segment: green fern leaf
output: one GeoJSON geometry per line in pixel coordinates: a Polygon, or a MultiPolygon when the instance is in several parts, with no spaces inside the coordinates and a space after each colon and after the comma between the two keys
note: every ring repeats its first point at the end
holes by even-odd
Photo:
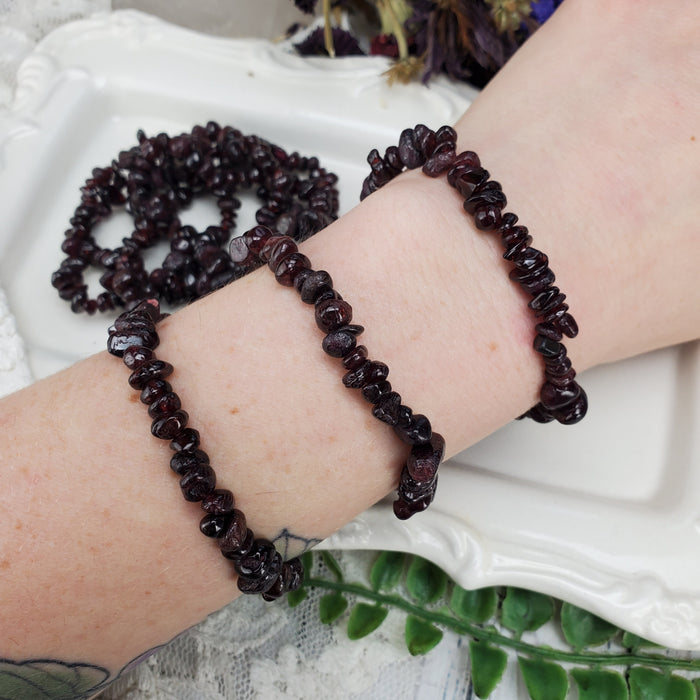
{"type": "Polygon", "coordinates": [[[339,618],[347,609],[348,603],[347,599],[339,592],[335,592],[322,596],[319,602],[319,613],[320,621],[324,624],[330,624],[339,618]]]}
{"type": "Polygon", "coordinates": [[[484,642],[474,640],[470,642],[471,679],[474,691],[478,698],[488,698],[501,680],[507,665],[508,655],[501,649],[490,645],[484,642]]]}
{"type": "Polygon", "coordinates": [[[454,614],[460,619],[476,623],[484,623],[496,614],[498,601],[498,595],[496,587],[491,587],[474,590],[467,590],[455,584],[452,593],[450,601],[450,606],[454,614]]]}
{"type": "Polygon", "coordinates": [[[502,604],[501,613],[501,621],[503,625],[514,632],[518,637],[525,631],[532,631],[537,629],[547,622],[552,616],[554,611],[553,600],[548,596],[523,589],[508,587],[502,604]]]}
{"type": "Polygon", "coordinates": [[[555,663],[538,659],[530,659],[523,657],[518,657],[519,666],[529,694],[532,700],[564,700],[568,692],[568,680],[567,675],[563,668],[555,663]]]}
{"type": "Polygon", "coordinates": [[[413,615],[408,615],[406,619],[405,628],[405,639],[407,647],[411,655],[415,656],[425,654],[433,649],[443,639],[443,631],[438,628],[434,625],[413,615]]]}
{"type": "Polygon", "coordinates": [[[619,673],[581,668],[575,668],[570,672],[578,687],[578,700],[628,700],[628,691],[624,677],[619,673]]]}
{"type": "Polygon", "coordinates": [[[288,605],[291,609],[296,607],[307,598],[308,594],[308,589],[302,587],[290,592],[286,596],[288,605]]]}
{"type": "Polygon", "coordinates": [[[389,590],[395,588],[398,584],[401,578],[403,572],[406,555],[400,552],[396,552],[384,551],[378,556],[373,565],[370,572],[370,583],[374,591],[389,590]]]}
{"type": "Polygon", "coordinates": [[[561,606],[561,627],[567,641],[577,652],[588,646],[597,646],[606,642],[618,633],[619,628],[583,609],[565,602],[561,606]]]}
{"type": "Polygon", "coordinates": [[[664,674],[645,667],[633,667],[629,672],[630,700],[696,700],[696,693],[692,683],[681,676],[664,674]]]}
{"type": "Polygon", "coordinates": [[[445,592],[447,580],[447,576],[439,567],[425,559],[415,556],[411,562],[406,577],[406,586],[409,592],[417,602],[424,605],[437,601],[445,592]]]}
{"type": "Polygon", "coordinates": [[[347,631],[348,637],[352,640],[360,639],[368,635],[380,626],[388,614],[388,609],[377,605],[370,605],[360,602],[352,610],[349,617],[347,631]]]}

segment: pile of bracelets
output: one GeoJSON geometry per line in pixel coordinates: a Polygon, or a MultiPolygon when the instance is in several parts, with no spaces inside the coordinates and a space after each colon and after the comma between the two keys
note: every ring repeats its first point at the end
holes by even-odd
{"type": "MultiPolygon", "coordinates": [[[[426,509],[434,498],[446,444],[425,416],[405,405],[388,380],[389,368],[384,362],[370,358],[368,349],[357,341],[365,328],[353,322],[352,306],[335,290],[329,272],[314,269],[297,244],[338,217],[337,177],[321,168],[318,159],[292,154],[260,138],[211,122],[179,136],[138,134],[138,145],[122,153],[108,168],[96,168],[82,189],[81,203],[73,215],[62,248],[67,255],[51,282],[75,312],[109,311],[121,307],[126,309],[109,329],[108,352],[121,358],[130,372],[129,383],[147,407],[153,437],[168,441],[173,452],[170,467],[178,475],[185,500],[199,503],[204,513],[199,526],[203,534],[216,540],[223,556],[232,562],[240,590],[274,600],[302,585],[303,569],[298,557],[285,562],[270,540],[256,537],[235,505],[234,493],[217,485],[215,471],[169,380],[174,366],[156,357],[161,302],[176,304],[190,302],[266,264],[281,285],[295,289],[303,302],[313,307],[323,351],[343,364],[343,386],[360,392],[376,418],[391,427],[400,440],[408,446],[393,508],[397,518],[406,519],[426,509]],[[122,206],[134,217],[135,229],[116,250],[99,247],[93,235],[94,226],[110,214],[114,206],[122,206]],[[221,222],[200,232],[179,222],[178,211],[202,193],[214,196],[221,214],[221,222]],[[264,205],[255,213],[258,225],[229,241],[240,205],[239,190],[254,190],[264,205]],[[161,267],[148,272],[144,263],[143,250],[167,239],[170,249],[161,267]],[[104,292],[91,299],[83,275],[90,266],[101,268],[104,292]]],[[[587,396],[577,382],[562,337],[574,338],[579,331],[543,253],[531,246],[532,238],[513,213],[502,212],[507,202],[499,183],[492,180],[472,150],[457,154],[455,130],[445,125],[436,132],[422,125],[402,131],[398,145],[387,148],[383,157],[374,149],[367,158],[372,171],[362,186],[363,199],[405,170],[420,167],[430,178],[446,174],[448,182],[464,197],[464,209],[473,217],[476,229],[498,233],[505,249],[503,257],[514,264],[510,275],[531,297],[529,306],[536,316],[534,349],[544,357],[545,377],[538,404],[524,414],[540,422],[576,423],[586,414],[587,396]]]]}

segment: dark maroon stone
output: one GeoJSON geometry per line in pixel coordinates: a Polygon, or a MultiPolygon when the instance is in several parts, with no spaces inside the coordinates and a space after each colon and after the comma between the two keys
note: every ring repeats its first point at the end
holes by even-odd
{"type": "Polygon", "coordinates": [[[200,530],[205,536],[213,538],[219,538],[223,536],[226,531],[230,517],[230,514],[211,514],[211,513],[204,516],[200,522],[200,530]]]}
{"type": "Polygon", "coordinates": [[[407,406],[402,404],[399,408],[397,415],[397,425],[402,427],[406,427],[410,425],[413,413],[411,408],[407,406]]]}
{"type": "Polygon", "coordinates": [[[530,409],[519,418],[528,417],[538,423],[546,424],[553,421],[554,417],[551,412],[546,409],[540,402],[530,409]]]}
{"type": "Polygon", "coordinates": [[[386,380],[389,374],[389,368],[385,363],[378,361],[371,361],[368,369],[367,380],[373,383],[386,380]]]}
{"type": "Polygon", "coordinates": [[[570,338],[575,338],[578,334],[578,326],[574,318],[570,314],[566,313],[559,318],[556,324],[563,334],[570,338]]]}
{"type": "Polygon", "coordinates": [[[545,375],[548,382],[558,387],[565,387],[571,384],[574,380],[577,374],[572,366],[569,370],[561,374],[553,374],[546,369],[545,371],[545,375]]]}
{"type": "Polygon", "coordinates": [[[477,229],[482,230],[493,230],[499,227],[501,220],[501,210],[494,205],[486,205],[476,209],[474,213],[474,221],[477,229]]]}
{"type": "Polygon", "coordinates": [[[210,514],[224,514],[232,512],[234,508],[235,502],[234,496],[232,492],[226,489],[214,489],[201,501],[201,509],[210,514]]]}
{"type": "Polygon", "coordinates": [[[512,280],[518,282],[524,290],[534,296],[536,296],[550,288],[555,280],[555,276],[550,268],[532,273],[526,273],[514,268],[509,275],[512,280]]]}
{"type": "Polygon", "coordinates": [[[577,398],[580,393],[580,387],[575,382],[562,386],[555,385],[548,381],[543,384],[540,394],[540,401],[544,407],[553,412],[558,409],[570,404],[577,398]]]}
{"type": "Polygon", "coordinates": [[[361,391],[364,399],[371,403],[376,403],[384,396],[388,394],[392,391],[391,383],[385,380],[368,384],[363,387],[361,391]]]}
{"type": "Polygon", "coordinates": [[[357,341],[355,333],[345,327],[332,331],[325,336],[322,342],[322,348],[326,354],[332,357],[340,358],[344,357],[356,347],[357,341]]]}
{"type": "Polygon", "coordinates": [[[266,263],[269,261],[269,257],[277,244],[290,240],[288,236],[273,235],[267,239],[262,247],[260,248],[259,259],[266,263]]]}
{"type": "Polygon", "coordinates": [[[164,440],[171,440],[177,436],[186,426],[189,418],[188,414],[184,410],[180,410],[163,418],[158,418],[154,420],[151,427],[151,431],[154,436],[164,440]]]}
{"type": "Polygon", "coordinates": [[[156,359],[152,359],[145,363],[138,369],[132,372],[128,380],[129,384],[132,388],[142,390],[148,382],[154,379],[161,379],[171,375],[174,370],[173,366],[169,363],[156,359]]]}
{"type": "Polygon", "coordinates": [[[147,362],[153,358],[154,354],[152,349],[144,347],[133,346],[124,350],[122,358],[124,363],[130,370],[134,370],[138,369],[147,362]]]}
{"type": "Polygon", "coordinates": [[[339,299],[327,299],[316,304],[315,315],[317,326],[325,333],[335,330],[350,323],[352,319],[352,307],[346,302],[339,299]]]}
{"type": "Polygon", "coordinates": [[[365,363],[368,358],[368,351],[365,345],[358,345],[350,352],[345,355],[342,361],[343,367],[347,370],[354,370],[365,363]]]}
{"type": "Polygon", "coordinates": [[[190,428],[186,428],[173,439],[170,444],[170,448],[175,451],[188,450],[193,450],[199,447],[200,441],[200,434],[196,429],[190,428]]]}
{"type": "Polygon", "coordinates": [[[368,376],[371,362],[367,360],[346,373],[341,380],[346,388],[359,389],[368,383],[368,376]]]}
{"type": "Polygon", "coordinates": [[[562,333],[558,327],[552,324],[546,323],[538,323],[535,327],[535,331],[539,334],[551,340],[558,341],[562,340],[562,333]]]}
{"type": "Polygon", "coordinates": [[[173,471],[181,476],[191,470],[203,465],[209,465],[209,456],[202,450],[195,448],[190,450],[182,450],[177,452],[171,457],[170,466],[173,471]]]}
{"type": "Polygon", "coordinates": [[[444,455],[445,443],[444,439],[440,434],[433,432],[429,443],[413,446],[409,455],[406,465],[408,472],[412,478],[419,482],[431,481],[437,473],[439,465],[442,461],[444,455]]]}
{"type": "Polygon", "coordinates": [[[255,255],[259,257],[263,247],[274,234],[268,227],[261,225],[257,225],[243,234],[243,240],[249,250],[255,255]]]}
{"type": "Polygon", "coordinates": [[[186,472],[182,477],[180,481],[180,485],[183,496],[187,501],[193,502],[200,501],[206,496],[214,490],[216,483],[216,476],[212,467],[207,464],[199,464],[198,466],[186,472]]]}
{"type": "Polygon", "coordinates": [[[176,393],[171,391],[172,392],[165,393],[150,404],[148,409],[148,413],[151,418],[157,418],[167,416],[173,414],[181,408],[181,401],[179,397],[176,393]]]}
{"type": "Polygon", "coordinates": [[[425,157],[421,151],[416,140],[416,136],[413,129],[405,129],[400,135],[398,147],[399,156],[404,166],[410,170],[422,165],[425,161],[425,157]]]}
{"type": "Polygon", "coordinates": [[[140,398],[141,402],[149,406],[158,399],[172,391],[171,385],[165,379],[153,379],[148,381],[141,392],[140,398]]]}
{"type": "Polygon", "coordinates": [[[422,167],[422,172],[429,176],[434,178],[439,176],[449,170],[453,163],[456,156],[455,147],[455,142],[445,142],[439,143],[422,167]]]}
{"type": "Polygon", "coordinates": [[[294,285],[295,277],[302,271],[309,268],[311,263],[307,257],[301,253],[297,252],[290,254],[282,260],[280,262],[275,269],[275,277],[278,282],[284,286],[290,287],[294,285]]]}
{"type": "Polygon", "coordinates": [[[394,426],[394,430],[401,440],[406,443],[412,445],[429,443],[432,435],[432,430],[430,422],[427,417],[421,414],[412,414],[411,418],[407,426],[398,423],[394,426]]]}
{"type": "MultiPolygon", "coordinates": [[[[298,247],[295,241],[290,236],[282,236],[275,242],[270,244],[270,249],[268,253],[267,249],[268,245],[264,246],[261,252],[262,256],[267,258],[269,269],[275,272],[280,262],[293,253],[298,253],[298,247]]],[[[270,239],[271,242],[276,239],[270,239]]]]}
{"type": "Polygon", "coordinates": [[[372,409],[372,414],[381,421],[393,426],[397,425],[398,419],[398,413],[401,402],[401,397],[396,391],[392,391],[380,397],[372,409]]]}
{"type": "Polygon", "coordinates": [[[538,335],[535,336],[533,343],[534,349],[545,357],[556,357],[562,348],[562,344],[543,335],[538,335]]]}
{"type": "Polygon", "coordinates": [[[328,272],[321,270],[319,271],[312,271],[304,280],[300,290],[300,295],[301,299],[304,303],[315,304],[320,294],[328,291],[332,291],[333,283],[331,277],[328,272]]]}
{"type": "Polygon", "coordinates": [[[235,558],[244,554],[249,551],[254,539],[253,533],[247,528],[247,524],[245,516],[241,510],[234,509],[231,514],[227,529],[223,536],[219,540],[219,546],[224,556],[228,558],[235,558]]]}
{"type": "Polygon", "coordinates": [[[229,246],[229,254],[233,262],[242,265],[251,265],[256,259],[256,255],[248,248],[243,235],[232,239],[229,246]]]}
{"type": "Polygon", "coordinates": [[[571,403],[557,410],[553,411],[555,418],[561,423],[565,425],[570,425],[579,422],[586,415],[588,406],[587,397],[583,389],[579,387],[580,393],[578,397],[571,403]]]}

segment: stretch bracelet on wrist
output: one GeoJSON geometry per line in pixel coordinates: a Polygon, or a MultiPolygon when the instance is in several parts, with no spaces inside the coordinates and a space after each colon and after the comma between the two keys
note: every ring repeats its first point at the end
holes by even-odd
{"type": "Polygon", "coordinates": [[[238,587],[243,593],[260,594],[270,602],[299,587],[303,579],[303,568],[299,558],[283,562],[280,554],[269,540],[256,537],[248,527],[244,513],[236,508],[233,492],[217,487],[216,475],[206,452],[200,447],[200,432],[188,426],[189,416],[182,408],[180,398],[167,380],[174,368],[171,364],[157,358],[155,354],[159,341],[156,325],[163,317],[157,300],[146,300],[119,316],[109,330],[107,349],[111,354],[121,358],[131,373],[128,380],[131,387],[140,392],[140,401],[148,406],[148,413],[152,420],[151,432],[154,437],[168,441],[174,453],[169,466],[180,478],[181,491],[187,501],[200,503],[205,514],[199,524],[203,534],[216,540],[223,556],[231,561],[238,576],[238,587]]]}
{"type": "Polygon", "coordinates": [[[546,254],[531,246],[532,239],[526,226],[517,225],[518,217],[510,212],[502,212],[507,202],[500,183],[490,179],[489,172],[482,167],[477,154],[472,151],[456,152],[457,133],[450,126],[444,126],[435,131],[419,123],[414,129],[406,129],[401,133],[398,146],[387,147],[383,158],[375,148],[367,156],[372,171],[363,183],[361,200],[406,170],[421,167],[423,172],[433,178],[446,174],[448,183],[464,197],[464,210],[473,216],[477,229],[497,232],[505,250],[502,258],[514,264],[509,277],[531,296],[528,305],[537,318],[533,347],[544,359],[545,380],[540,392],[540,401],[519,418],[529,417],[538,422],[546,423],[555,420],[563,424],[575,424],[587,413],[587,395],[575,379],[576,373],[562,341],[563,336],[574,338],[578,333],[578,327],[565,302],[566,297],[554,283],[555,279],[546,254]]]}
{"type": "Polygon", "coordinates": [[[191,301],[267,263],[281,284],[295,287],[305,303],[314,304],[316,323],[325,334],[321,345],[325,353],[343,361],[345,387],[359,390],[372,407],[373,415],[390,426],[411,448],[400,476],[394,513],[403,520],[425,509],[435,497],[438,467],[444,455],[444,441],[423,414],[414,414],[388,382],[388,365],[369,358],[367,349],[355,340],[364,328],[352,323],[352,308],[334,291],[329,273],[312,270],[308,259],[299,252],[295,242],[311,235],[337,217],[336,176],[321,168],[317,159],[291,154],[261,139],[211,122],[173,138],[163,134],[149,138],[139,131],[139,145],[120,153],[108,168],[96,168],[81,190],[81,203],[71,219],[62,248],[68,256],[51,278],[53,285],[76,313],[106,311],[121,306],[128,308],[109,330],[108,352],[123,358],[132,373],[129,381],[149,407],[153,436],[169,440],[175,453],[170,466],[180,476],[183,495],[190,501],[200,500],[206,513],[199,526],[204,534],[218,539],[223,555],[233,561],[243,593],[261,593],[269,601],[298,586],[304,575],[298,558],[284,564],[270,541],[255,538],[229,491],[217,489],[215,473],[199,443],[199,433],[187,426],[189,418],[166,378],[174,368],[153,354],[159,342],[155,324],[161,318],[159,298],[173,304],[191,301]],[[99,247],[92,233],[96,224],[111,214],[114,206],[123,206],[135,219],[135,230],[117,249],[99,247]],[[222,215],[220,226],[210,226],[201,233],[179,221],[178,211],[202,193],[215,196],[222,215]],[[231,240],[228,255],[222,248],[235,224],[238,189],[254,189],[265,204],[255,214],[260,225],[231,240]],[[147,272],[142,251],[166,238],[171,249],[160,268],[147,272]],[[92,266],[102,269],[103,293],[91,299],[84,278],[85,269],[92,266]],[[309,171],[306,180],[296,171],[309,171]]]}
{"type": "MultiPolygon", "coordinates": [[[[273,600],[298,587],[303,579],[303,570],[299,558],[284,562],[272,543],[256,537],[247,527],[244,514],[234,507],[233,492],[217,488],[216,475],[207,455],[200,447],[199,432],[188,427],[189,415],[182,408],[181,401],[166,378],[172,374],[174,366],[154,356],[159,340],[155,324],[162,318],[157,300],[146,300],[122,314],[110,328],[107,347],[110,353],[121,358],[130,370],[129,385],[138,390],[152,420],[151,432],[155,437],[169,441],[175,453],[169,465],[179,475],[183,495],[187,501],[200,501],[206,513],[199,526],[203,534],[217,539],[223,555],[232,561],[238,576],[238,588],[245,593],[261,593],[266,600],[273,600]]],[[[438,468],[444,454],[444,438],[432,430],[430,422],[424,415],[413,413],[388,381],[389,367],[384,363],[369,359],[367,348],[357,344],[356,337],[364,331],[363,327],[352,323],[352,307],[333,289],[331,276],[326,272],[313,270],[307,257],[300,253],[295,242],[288,236],[275,235],[269,228],[259,225],[231,242],[231,259],[245,267],[266,262],[280,284],[295,288],[304,302],[315,306],[315,322],[324,335],[321,348],[331,357],[340,358],[345,369],[343,384],[348,388],[361,390],[363,397],[373,405],[372,412],[375,417],[393,427],[396,433],[411,449],[399,479],[398,496],[393,507],[397,518],[405,519],[425,509],[435,497],[438,468]]]]}

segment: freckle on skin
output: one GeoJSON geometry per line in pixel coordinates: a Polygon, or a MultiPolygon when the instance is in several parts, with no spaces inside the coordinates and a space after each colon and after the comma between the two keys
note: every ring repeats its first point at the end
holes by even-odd
{"type": "Polygon", "coordinates": [[[240,409],[237,407],[233,407],[230,411],[231,415],[234,415],[238,413],[240,409]]]}
{"type": "Polygon", "coordinates": [[[136,402],[140,399],[139,398],[135,393],[132,393],[128,395],[130,401],[135,403],[136,402]]]}
{"type": "Polygon", "coordinates": [[[488,346],[489,350],[493,352],[494,351],[498,348],[496,347],[498,347],[496,342],[490,342],[488,346]]]}
{"type": "Polygon", "coordinates": [[[0,569],[6,570],[10,568],[10,564],[9,560],[5,559],[3,559],[0,563],[0,569]]]}
{"type": "Polygon", "coordinates": [[[23,525],[22,521],[19,520],[16,522],[15,529],[18,530],[18,531],[23,529],[23,525]]]}

